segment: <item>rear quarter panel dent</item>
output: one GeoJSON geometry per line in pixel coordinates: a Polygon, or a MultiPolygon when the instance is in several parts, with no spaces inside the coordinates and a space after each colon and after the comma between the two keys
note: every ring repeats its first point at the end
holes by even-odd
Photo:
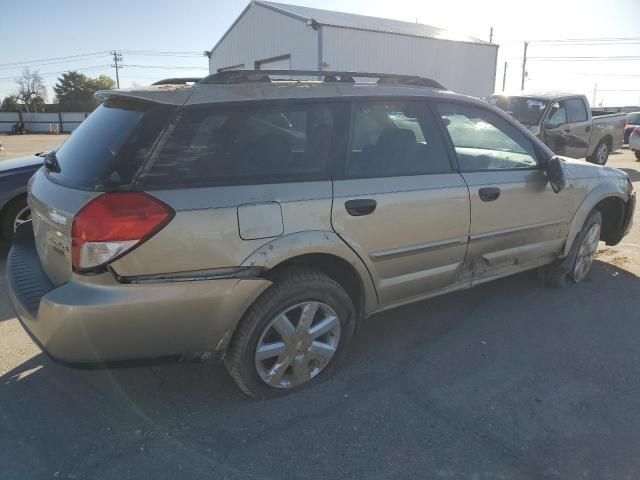
{"type": "Polygon", "coordinates": [[[377,294],[368,270],[362,261],[333,231],[306,231],[294,233],[280,237],[258,248],[242,262],[242,266],[257,266],[271,269],[290,259],[307,254],[325,254],[332,255],[346,261],[354,267],[361,279],[364,291],[365,314],[377,309],[378,303],[377,294]]]}

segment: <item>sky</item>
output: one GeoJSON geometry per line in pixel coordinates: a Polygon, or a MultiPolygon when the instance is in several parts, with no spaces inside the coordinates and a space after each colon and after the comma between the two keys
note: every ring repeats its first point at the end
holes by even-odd
{"type": "MultiPolygon", "coordinates": [[[[605,106],[640,105],[640,0],[452,0],[287,0],[288,3],[428,24],[488,40],[490,28],[494,29],[493,41],[500,45],[495,89],[501,92],[504,65],[507,61],[506,91],[519,91],[523,42],[529,40],[527,89],[547,89],[573,91],[586,94],[590,100],[605,106]],[[603,42],[550,43],[543,40],[586,39],[614,39],[603,42]]],[[[248,0],[181,0],[175,3],[152,0],[111,0],[107,3],[94,0],[33,0],[26,2],[3,0],[0,18],[0,98],[13,93],[16,87],[14,79],[26,65],[39,70],[46,80],[50,102],[53,96],[52,87],[61,71],[77,70],[92,77],[105,74],[116,77],[108,51],[123,51],[124,68],[120,70],[121,87],[149,84],[158,79],[179,76],[202,76],[208,74],[208,63],[202,52],[210,50],[247,5],[248,0]]]]}

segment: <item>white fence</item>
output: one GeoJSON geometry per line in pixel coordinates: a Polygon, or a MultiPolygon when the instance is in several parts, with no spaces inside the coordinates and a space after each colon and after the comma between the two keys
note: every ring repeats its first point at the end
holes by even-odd
{"type": "Polygon", "coordinates": [[[23,121],[27,133],[47,133],[55,131],[61,133],[70,133],[87,117],[88,113],[82,112],[39,113],[4,112],[0,112],[0,133],[11,133],[14,126],[23,121]]]}

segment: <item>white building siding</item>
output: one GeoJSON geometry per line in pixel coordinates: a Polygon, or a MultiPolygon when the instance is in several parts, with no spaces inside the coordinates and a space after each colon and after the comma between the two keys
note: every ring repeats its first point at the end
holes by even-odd
{"type": "Polygon", "coordinates": [[[451,90],[472,96],[485,96],[493,93],[494,89],[497,50],[496,46],[447,41],[333,27],[322,26],[322,54],[327,70],[341,70],[420,75],[432,78],[451,90]]]}
{"type": "Polygon", "coordinates": [[[209,73],[216,73],[218,69],[241,65],[247,69],[253,69],[256,61],[287,55],[291,55],[291,69],[318,69],[318,32],[312,28],[306,25],[304,21],[286,16],[259,5],[252,4],[214,50],[209,65],[209,73]]]}

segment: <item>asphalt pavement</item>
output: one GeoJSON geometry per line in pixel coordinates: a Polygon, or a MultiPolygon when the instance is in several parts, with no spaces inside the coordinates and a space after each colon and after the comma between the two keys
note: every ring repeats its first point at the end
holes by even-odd
{"type": "MultiPolygon", "coordinates": [[[[635,479],[640,477],[640,246],[638,214],[633,232],[618,248],[603,248],[586,282],[559,290],[542,286],[531,272],[373,316],[364,323],[348,360],[332,379],[292,395],[272,401],[254,401],[243,398],[221,365],[178,363],[111,370],[78,370],[56,364],[34,346],[15,319],[5,294],[4,261],[0,264],[0,477],[10,479],[254,479],[360,478],[375,479],[635,479]]],[[[640,191],[640,165],[627,150],[611,157],[610,164],[627,169],[640,191]]]]}

